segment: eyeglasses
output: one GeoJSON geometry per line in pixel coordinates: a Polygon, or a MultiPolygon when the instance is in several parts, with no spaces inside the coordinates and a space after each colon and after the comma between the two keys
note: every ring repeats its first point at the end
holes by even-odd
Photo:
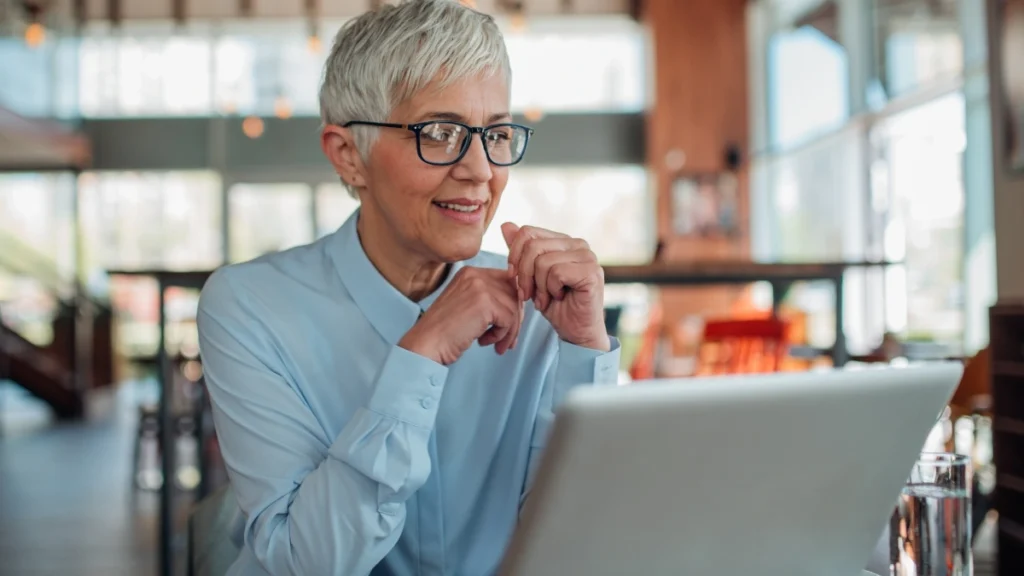
{"type": "Polygon", "coordinates": [[[413,124],[401,124],[360,121],[352,121],[344,124],[345,128],[355,125],[361,125],[411,130],[416,136],[418,155],[423,162],[436,166],[448,166],[459,162],[466,154],[470,146],[472,134],[481,134],[485,152],[489,162],[497,166],[510,166],[518,163],[523,159],[530,137],[535,131],[531,128],[517,124],[507,123],[495,124],[483,127],[472,127],[458,122],[442,121],[430,121],[413,124]]]}

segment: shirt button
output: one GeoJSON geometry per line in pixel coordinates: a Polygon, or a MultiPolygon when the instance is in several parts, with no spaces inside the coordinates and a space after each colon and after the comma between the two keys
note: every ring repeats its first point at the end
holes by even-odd
{"type": "Polygon", "coordinates": [[[440,386],[441,382],[440,378],[436,376],[432,376],[430,379],[430,384],[434,387],[440,386]]]}
{"type": "Polygon", "coordinates": [[[432,408],[434,403],[432,398],[427,397],[422,399],[420,403],[423,408],[428,410],[432,408]]]}

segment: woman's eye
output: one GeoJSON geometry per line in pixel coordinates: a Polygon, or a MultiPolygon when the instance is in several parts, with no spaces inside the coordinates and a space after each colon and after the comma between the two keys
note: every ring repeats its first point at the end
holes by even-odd
{"type": "Polygon", "coordinates": [[[430,141],[434,142],[443,143],[449,142],[459,137],[461,130],[459,126],[432,126],[422,131],[422,135],[430,141]]]}

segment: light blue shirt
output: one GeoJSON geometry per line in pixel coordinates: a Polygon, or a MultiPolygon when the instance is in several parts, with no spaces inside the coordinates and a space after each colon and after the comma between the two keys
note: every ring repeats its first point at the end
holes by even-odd
{"type": "Polygon", "coordinates": [[[233,489],[246,518],[243,549],[230,575],[486,575],[496,572],[534,474],[559,402],[571,387],[586,383],[615,384],[619,366],[619,342],[607,354],[561,342],[550,324],[528,302],[517,348],[500,357],[491,347],[474,346],[448,368],[396,346],[461,266],[507,268],[507,257],[485,253],[453,266],[444,285],[418,304],[405,297],[383,278],[364,253],[356,231],[357,212],[335,233],[314,243],[219,270],[209,279],[200,299],[198,321],[202,356],[218,437],[233,489]]]}

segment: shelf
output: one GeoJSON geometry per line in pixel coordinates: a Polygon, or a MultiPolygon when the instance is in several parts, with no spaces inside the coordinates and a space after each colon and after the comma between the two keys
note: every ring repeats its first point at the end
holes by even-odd
{"type": "Polygon", "coordinates": [[[1012,520],[1000,516],[999,521],[999,530],[1003,534],[1021,542],[1024,542],[1024,526],[1012,520]]]}
{"type": "Polygon", "coordinates": [[[1024,304],[1018,301],[1011,304],[1003,302],[990,310],[990,343],[993,360],[992,365],[993,404],[994,462],[997,471],[996,486],[996,499],[999,512],[999,576],[1019,576],[1024,573],[1024,491],[1024,478],[1022,474],[1021,446],[1024,442],[1024,413],[1020,404],[1024,390],[1024,304]]]}
{"type": "Polygon", "coordinates": [[[1019,476],[1003,473],[1005,474],[997,474],[997,483],[1001,489],[1007,489],[1024,494],[1024,479],[1019,476]]]}
{"type": "Polygon", "coordinates": [[[993,374],[1000,376],[1007,376],[1024,377],[1024,362],[1018,361],[993,361],[993,374]]]}
{"type": "Polygon", "coordinates": [[[1007,433],[1011,434],[1024,436],[1024,421],[1017,419],[997,416],[993,421],[993,430],[997,432],[1007,433]]]}

